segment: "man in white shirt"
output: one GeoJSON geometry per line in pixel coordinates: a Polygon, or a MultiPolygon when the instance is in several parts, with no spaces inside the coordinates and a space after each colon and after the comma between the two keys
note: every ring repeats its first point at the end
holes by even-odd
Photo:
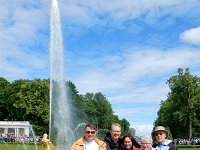
{"type": "Polygon", "coordinates": [[[84,135],[79,139],[72,145],[71,150],[106,150],[106,143],[105,143],[97,138],[96,135],[96,128],[95,126],[91,124],[87,124],[84,129],[84,135]]]}

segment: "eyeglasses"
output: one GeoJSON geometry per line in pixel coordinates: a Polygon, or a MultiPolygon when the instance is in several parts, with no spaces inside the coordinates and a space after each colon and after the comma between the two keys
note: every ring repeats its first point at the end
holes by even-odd
{"type": "Polygon", "coordinates": [[[95,134],[96,131],[85,131],[87,135],[88,134],[95,134]]]}
{"type": "Polygon", "coordinates": [[[124,143],[132,143],[132,141],[124,141],[124,143]]]}
{"type": "Polygon", "coordinates": [[[122,131],[116,131],[112,130],[113,133],[120,133],[122,131]]]}
{"type": "Polygon", "coordinates": [[[162,131],[161,133],[156,133],[155,136],[162,135],[163,135],[162,131]]]}

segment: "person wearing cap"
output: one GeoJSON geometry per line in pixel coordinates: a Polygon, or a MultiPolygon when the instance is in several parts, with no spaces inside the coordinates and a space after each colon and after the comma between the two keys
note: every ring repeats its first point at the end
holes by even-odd
{"type": "Polygon", "coordinates": [[[169,135],[168,133],[163,126],[156,126],[153,131],[152,133],[152,137],[155,138],[156,142],[154,143],[152,147],[156,148],[156,150],[177,150],[177,148],[174,144],[173,141],[167,139],[169,135]]]}
{"type": "Polygon", "coordinates": [[[141,150],[157,150],[154,148],[152,148],[152,144],[153,140],[152,140],[151,136],[145,135],[146,136],[142,136],[141,139],[141,150]]]}
{"type": "Polygon", "coordinates": [[[84,133],[83,137],[82,137],[75,142],[71,147],[71,150],[106,150],[106,143],[100,140],[96,137],[96,128],[95,126],[91,124],[87,124],[84,129],[84,133]]]}

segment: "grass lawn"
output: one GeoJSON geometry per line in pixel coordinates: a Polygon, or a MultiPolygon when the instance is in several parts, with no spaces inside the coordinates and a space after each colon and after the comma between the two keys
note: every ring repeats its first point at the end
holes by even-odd
{"type": "MultiPolygon", "coordinates": [[[[27,146],[24,145],[15,143],[15,144],[4,143],[0,143],[0,150],[36,150],[35,145],[25,145],[27,146]]],[[[39,145],[38,146],[38,150],[45,150],[45,148],[39,145]]]]}
{"type": "Polygon", "coordinates": [[[200,148],[178,148],[178,150],[200,150],[200,148]]]}
{"type": "MultiPolygon", "coordinates": [[[[2,142],[0,142],[0,150],[36,150],[35,145],[31,144],[26,146],[25,148],[24,145],[16,143],[6,143],[6,144],[2,142]]],[[[196,148],[180,148],[179,146],[178,150],[200,150],[200,147],[196,148]]],[[[38,145],[38,150],[45,150],[45,148],[40,145],[38,145]]]]}
{"type": "Polygon", "coordinates": [[[200,145],[178,145],[178,150],[200,150],[200,145]]]}

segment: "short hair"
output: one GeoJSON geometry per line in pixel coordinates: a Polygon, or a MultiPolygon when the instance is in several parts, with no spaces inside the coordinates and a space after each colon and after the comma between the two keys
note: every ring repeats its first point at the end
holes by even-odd
{"type": "Polygon", "coordinates": [[[144,136],[142,136],[141,139],[141,143],[146,142],[152,143],[153,141],[151,137],[152,136],[146,135],[144,136]]]}
{"type": "Polygon", "coordinates": [[[110,126],[112,127],[110,129],[111,131],[113,126],[118,126],[121,130],[121,125],[118,123],[114,123],[110,126]]]}
{"type": "Polygon", "coordinates": [[[86,124],[84,130],[88,127],[92,129],[96,130],[96,129],[95,125],[91,124],[86,124]]]}

